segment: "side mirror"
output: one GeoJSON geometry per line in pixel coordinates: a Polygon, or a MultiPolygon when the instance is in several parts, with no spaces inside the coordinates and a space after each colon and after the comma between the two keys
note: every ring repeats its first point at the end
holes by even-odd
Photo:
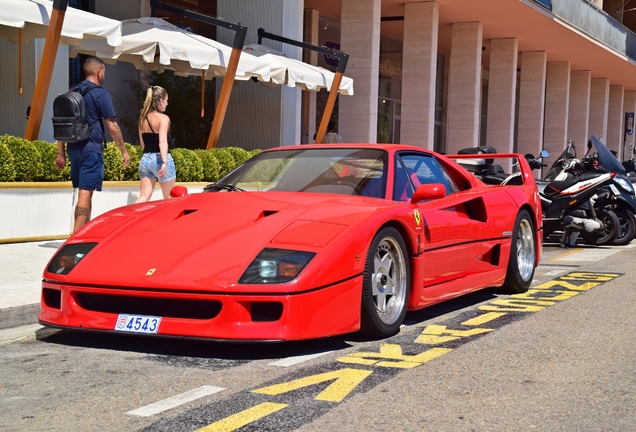
{"type": "Polygon", "coordinates": [[[173,187],[170,191],[170,196],[174,198],[178,197],[182,197],[188,195],[188,191],[186,187],[177,185],[173,187]]]}
{"type": "Polygon", "coordinates": [[[539,156],[542,158],[550,157],[549,156],[549,152],[548,152],[544,150],[540,152],[539,156]]]}
{"type": "Polygon", "coordinates": [[[439,183],[435,183],[431,184],[420,185],[416,190],[412,197],[410,203],[415,204],[422,201],[442,198],[446,196],[446,189],[444,185],[439,183]]]}

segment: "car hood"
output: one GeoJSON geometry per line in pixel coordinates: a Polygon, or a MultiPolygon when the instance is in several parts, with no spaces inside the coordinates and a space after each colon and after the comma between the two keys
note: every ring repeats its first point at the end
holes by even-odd
{"type": "Polygon", "coordinates": [[[320,252],[381,207],[391,203],[382,200],[356,197],[301,193],[253,192],[195,193],[181,198],[122,207],[100,216],[71,238],[69,242],[94,242],[98,243],[66,277],[69,282],[100,285],[164,288],[177,286],[181,289],[206,290],[222,290],[237,284],[238,280],[251,261],[266,247],[320,252]]]}

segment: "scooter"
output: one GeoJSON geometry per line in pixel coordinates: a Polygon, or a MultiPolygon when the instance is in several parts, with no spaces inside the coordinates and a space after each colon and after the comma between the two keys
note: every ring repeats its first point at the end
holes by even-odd
{"type": "Polygon", "coordinates": [[[617,245],[627,245],[636,235],[636,194],[632,183],[629,179],[626,172],[625,165],[627,161],[621,164],[611,151],[604,145],[600,139],[593,136],[588,142],[588,150],[582,161],[583,172],[617,173],[612,179],[612,183],[607,186],[611,191],[613,195],[611,200],[597,201],[597,206],[610,208],[617,216],[619,220],[619,232],[616,239],[611,243],[617,245]]]}
{"type": "MultiPolygon", "coordinates": [[[[565,150],[551,167],[545,179],[536,181],[540,191],[544,219],[544,239],[556,232],[561,231],[560,243],[564,247],[574,247],[579,235],[589,244],[605,244],[613,242],[617,237],[620,223],[616,214],[606,205],[601,206],[596,203],[605,203],[616,196],[612,188],[616,172],[602,172],[598,170],[589,171],[576,157],[576,147],[570,139],[565,150]]],[[[600,142],[593,135],[591,141],[600,142]]]]}

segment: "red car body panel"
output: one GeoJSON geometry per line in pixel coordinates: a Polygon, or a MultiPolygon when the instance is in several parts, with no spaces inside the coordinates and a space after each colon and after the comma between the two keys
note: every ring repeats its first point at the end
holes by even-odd
{"type": "MultiPolygon", "coordinates": [[[[140,310],[151,309],[154,304],[163,312],[159,335],[242,340],[292,340],[316,338],[352,332],[360,328],[361,289],[366,257],[373,238],[381,227],[391,225],[399,230],[407,246],[411,271],[411,287],[407,308],[414,310],[470,292],[488,287],[500,286],[505,280],[515,219],[521,208],[527,208],[534,219],[538,265],[542,241],[542,221],[537,189],[525,159],[518,154],[525,184],[521,186],[487,186],[449,158],[434,154],[464,190],[442,198],[419,203],[348,195],[289,192],[198,193],[170,199],[122,207],[103,214],[74,234],[65,244],[98,243],[67,275],[44,271],[43,291],[39,321],[45,325],[65,328],[113,331],[119,313],[131,313],[125,306],[129,302],[140,310]],[[311,252],[317,254],[293,281],[279,284],[241,284],[239,280],[250,264],[265,247],[311,252]],[[273,321],[259,321],[255,316],[262,303],[282,306],[280,317],[273,321]],[[190,304],[204,312],[191,317],[190,304]]],[[[392,197],[395,153],[402,152],[433,153],[410,145],[301,145],[300,148],[379,148],[388,151],[386,197],[392,197]]],[[[269,151],[290,149],[281,147],[269,151]]]]}

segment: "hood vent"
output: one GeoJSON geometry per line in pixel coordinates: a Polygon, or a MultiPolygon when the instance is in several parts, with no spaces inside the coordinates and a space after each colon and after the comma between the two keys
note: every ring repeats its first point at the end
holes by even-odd
{"type": "Polygon", "coordinates": [[[193,209],[186,209],[182,211],[181,212],[177,217],[176,216],[175,220],[187,215],[188,215],[197,211],[199,210],[193,209]]]}
{"type": "Polygon", "coordinates": [[[263,210],[256,219],[257,220],[259,220],[263,218],[268,217],[277,213],[278,213],[278,210],[263,210]]]}

